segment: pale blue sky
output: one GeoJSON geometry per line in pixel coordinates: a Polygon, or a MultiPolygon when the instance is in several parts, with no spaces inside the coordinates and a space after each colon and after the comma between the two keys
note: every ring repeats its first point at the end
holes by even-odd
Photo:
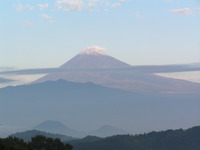
{"type": "Polygon", "coordinates": [[[67,61],[83,49],[92,45],[98,45],[108,49],[107,53],[119,59],[132,65],[138,65],[188,63],[200,62],[200,0],[2,0],[0,3],[0,67],[14,67],[19,69],[30,68],[58,67],[67,61]]]}

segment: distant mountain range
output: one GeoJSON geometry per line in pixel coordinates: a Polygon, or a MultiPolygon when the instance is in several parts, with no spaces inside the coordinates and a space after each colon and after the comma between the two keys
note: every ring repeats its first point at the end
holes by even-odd
{"type": "Polygon", "coordinates": [[[192,150],[199,150],[200,146],[200,126],[198,126],[185,130],[181,129],[175,130],[169,130],[157,132],[153,132],[137,135],[119,135],[105,138],[89,137],[84,138],[79,140],[69,141],[73,146],[75,150],[128,150],[192,150]]]}
{"type": "Polygon", "coordinates": [[[66,141],[64,142],[68,141],[77,139],[76,138],[70,137],[65,135],[52,133],[42,131],[36,130],[27,130],[29,131],[19,132],[18,132],[14,134],[9,135],[9,136],[14,137],[16,137],[22,139],[27,142],[32,140],[31,139],[31,138],[37,136],[37,135],[41,135],[52,138],[58,138],[62,141],[66,141]]]}
{"type": "Polygon", "coordinates": [[[106,126],[102,126],[102,127],[98,129],[93,131],[87,132],[87,135],[102,137],[106,137],[116,135],[122,135],[128,133],[122,129],[117,128],[109,125],[104,125],[106,126]]]}
{"type": "Polygon", "coordinates": [[[60,122],[56,121],[48,120],[49,121],[45,121],[34,127],[36,129],[42,131],[44,131],[52,133],[58,133],[66,135],[72,135],[74,137],[83,137],[89,135],[91,135],[101,137],[105,137],[115,135],[120,135],[125,134],[127,133],[123,130],[109,125],[102,126],[101,128],[91,131],[84,132],[78,131],[73,130],[75,129],[70,129],[60,122]]]}
{"type": "Polygon", "coordinates": [[[43,135],[47,137],[55,138],[59,138],[63,141],[68,141],[73,140],[78,138],[76,137],[96,136],[100,137],[104,137],[116,135],[122,135],[127,133],[124,130],[114,127],[107,125],[101,127],[101,128],[91,131],[84,132],[76,131],[65,126],[65,125],[58,121],[47,120],[35,126],[34,129],[25,131],[23,132],[18,132],[14,134],[9,135],[9,136],[16,137],[23,139],[25,141],[31,141],[31,138],[37,135],[43,135]],[[68,135],[73,135],[73,137],[71,136],[65,136],[68,135]]]}
{"type": "MultiPolygon", "coordinates": [[[[135,133],[142,131],[150,131],[156,129],[161,129],[192,126],[200,123],[199,117],[200,111],[200,84],[186,81],[162,77],[154,74],[150,71],[153,69],[163,71],[162,67],[149,67],[150,69],[143,67],[138,68],[125,63],[110,56],[100,53],[98,53],[94,50],[90,49],[89,51],[85,51],[80,53],[57,69],[63,70],[60,72],[52,72],[31,84],[12,87],[0,88],[0,117],[3,124],[8,122],[11,124],[18,123],[24,126],[27,124],[31,125],[42,120],[59,120],[76,129],[81,130],[90,130],[107,124],[116,126],[120,128],[128,129],[135,133]]],[[[51,123],[51,126],[45,126],[45,123],[38,125],[37,129],[45,129],[49,131],[62,133],[64,131],[67,136],[73,136],[77,137],[85,135],[85,133],[81,133],[54,122],[55,124],[51,123]],[[55,125],[58,129],[53,129],[55,125]]],[[[109,126],[105,126],[97,131],[90,132],[90,135],[107,136],[116,132],[122,132],[109,126]]],[[[177,68],[169,66],[168,70],[177,68]]],[[[193,64],[197,66],[198,64],[193,64]]]]}
{"type": "MultiPolygon", "coordinates": [[[[122,128],[131,130],[134,134],[143,131],[150,131],[156,129],[161,129],[191,126],[195,124],[199,123],[199,105],[200,107],[199,95],[192,94],[176,94],[158,95],[154,96],[125,91],[118,89],[114,89],[105,87],[91,83],[76,83],[63,80],[56,81],[51,81],[35,84],[12,87],[0,88],[0,117],[2,122],[10,122],[11,125],[17,122],[24,126],[31,122],[33,123],[48,119],[55,120],[61,120],[68,124],[67,122],[76,129],[82,130],[81,127],[84,126],[90,129],[98,127],[107,124],[113,125],[122,128]]],[[[69,134],[66,136],[74,136],[69,134]]]]}
{"type": "Polygon", "coordinates": [[[35,126],[34,129],[41,130],[39,131],[44,131],[54,133],[58,133],[66,135],[71,135],[75,137],[80,137],[81,135],[82,134],[77,132],[79,131],[76,131],[67,127],[63,124],[62,123],[57,121],[56,121],[49,120],[45,121],[35,126]]]}
{"type": "Polygon", "coordinates": [[[65,63],[58,68],[31,69],[27,70],[16,71],[0,72],[0,74],[18,73],[26,74],[43,73],[48,73],[47,75],[33,82],[34,83],[39,83],[49,81],[56,81],[62,79],[68,81],[75,82],[79,82],[83,83],[90,82],[112,88],[117,88],[134,92],[146,94],[160,94],[165,93],[192,94],[196,94],[200,93],[200,84],[182,80],[163,77],[153,74],[155,73],[187,71],[200,71],[200,67],[199,63],[178,65],[161,65],[153,66],[149,65],[145,66],[132,66],[117,59],[111,56],[102,53],[98,53],[93,49],[91,48],[78,54],[70,60],[65,63]]]}
{"type": "Polygon", "coordinates": [[[35,130],[28,131],[14,134],[10,135],[10,136],[19,138],[25,140],[26,142],[31,140],[31,137],[35,137],[37,135],[41,135],[52,138],[59,138],[65,143],[69,143],[74,146],[73,147],[74,150],[110,150],[114,149],[118,150],[135,150],[133,149],[146,150],[148,149],[151,150],[199,150],[200,144],[200,126],[196,126],[185,130],[181,129],[177,129],[175,130],[169,129],[165,131],[152,131],[148,133],[132,135],[128,134],[111,136],[109,137],[102,138],[95,136],[87,136],[83,138],[77,139],[58,134],[55,134],[43,132],[35,130]]]}

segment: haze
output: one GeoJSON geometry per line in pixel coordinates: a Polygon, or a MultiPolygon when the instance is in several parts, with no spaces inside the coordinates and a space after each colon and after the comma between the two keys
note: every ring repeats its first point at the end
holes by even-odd
{"type": "Polygon", "coordinates": [[[171,128],[188,128],[199,124],[200,72],[200,0],[72,0],[11,0],[0,1],[0,119],[0,136],[6,136],[15,131],[29,129],[46,120],[59,121],[76,130],[81,130],[89,133],[101,127],[110,127],[109,125],[124,129],[130,133],[141,133],[154,130],[163,130],[171,128]]]}

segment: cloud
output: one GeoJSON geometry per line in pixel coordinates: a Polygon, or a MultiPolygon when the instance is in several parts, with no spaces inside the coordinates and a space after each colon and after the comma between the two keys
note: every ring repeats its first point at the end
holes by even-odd
{"type": "Polygon", "coordinates": [[[43,9],[47,9],[49,6],[49,4],[47,3],[45,4],[38,4],[38,7],[42,10],[43,9]]]}
{"type": "Polygon", "coordinates": [[[112,4],[112,7],[117,7],[121,6],[121,2],[120,4],[119,2],[117,3],[112,4]]]}
{"type": "Polygon", "coordinates": [[[13,80],[8,79],[0,77],[0,83],[5,83],[13,81],[13,80]]]}
{"type": "Polygon", "coordinates": [[[119,7],[123,4],[122,3],[126,1],[127,0],[120,0],[117,2],[112,4],[112,7],[119,7]]]}
{"type": "MultiPolygon", "coordinates": [[[[10,71],[6,71],[0,72],[0,77],[3,78],[14,80],[27,81],[34,79],[35,79],[41,75],[41,76],[45,74],[51,73],[74,72],[86,72],[90,71],[93,72],[98,71],[96,72],[103,71],[112,71],[116,72],[123,71],[129,71],[145,73],[162,73],[179,72],[183,72],[200,71],[200,65],[198,64],[186,64],[178,65],[174,64],[176,65],[155,65],[137,66],[133,66],[126,68],[98,69],[86,69],[66,68],[46,68],[32,69],[16,70],[10,71]],[[31,76],[31,75],[35,75],[36,76],[32,76],[30,80],[26,75],[31,76]]],[[[87,48],[78,54],[97,54],[101,53],[101,54],[105,55],[104,51],[106,50],[105,48],[97,46],[92,46],[87,48]]]]}
{"type": "Polygon", "coordinates": [[[24,5],[20,4],[18,4],[17,9],[16,7],[17,11],[22,11],[24,9],[24,5]]]}
{"type": "Polygon", "coordinates": [[[52,20],[54,19],[50,16],[46,14],[45,14],[40,15],[44,18],[43,19],[49,23],[54,23],[55,21],[56,20],[52,20]]]}
{"type": "Polygon", "coordinates": [[[190,8],[183,8],[179,9],[173,9],[170,11],[176,14],[179,14],[188,16],[192,15],[191,10],[190,8]]]}
{"type": "Polygon", "coordinates": [[[18,4],[18,6],[16,8],[17,11],[23,11],[24,9],[33,10],[34,10],[34,6],[33,6],[29,4],[24,5],[22,4],[18,4]]]}
{"type": "Polygon", "coordinates": [[[42,16],[45,20],[49,20],[53,18],[45,14],[42,14],[42,16]]]}
{"type": "Polygon", "coordinates": [[[90,7],[94,7],[98,5],[96,4],[100,1],[98,0],[89,0],[87,5],[90,7]]]}
{"type": "Polygon", "coordinates": [[[11,67],[0,67],[0,72],[3,71],[8,71],[16,69],[17,68],[11,67]]]}
{"type": "MultiPolygon", "coordinates": [[[[91,0],[55,0],[55,4],[54,6],[57,10],[70,11],[91,11],[89,12],[98,11],[106,11],[116,7],[120,7],[122,4],[123,3],[127,1],[127,0],[91,0]]],[[[33,11],[32,10],[37,7],[41,10],[49,8],[49,3],[37,3],[36,6],[30,5],[31,4],[26,4],[22,3],[17,5],[16,8],[17,11],[29,10],[33,11]]]]}
{"type": "Polygon", "coordinates": [[[200,71],[193,71],[191,72],[181,72],[167,73],[158,73],[157,75],[163,76],[165,77],[178,79],[185,80],[189,81],[194,82],[200,83],[200,71]]]}
{"type": "Polygon", "coordinates": [[[26,8],[30,10],[34,10],[34,6],[27,4],[26,3],[26,8]]]}
{"type": "Polygon", "coordinates": [[[144,14],[143,16],[140,12],[136,12],[134,16],[136,17],[134,18],[143,19],[144,18],[144,14]]]}
{"type": "Polygon", "coordinates": [[[85,3],[81,0],[57,0],[56,3],[56,8],[65,10],[66,11],[81,11],[84,4],[85,3]]]}
{"type": "Polygon", "coordinates": [[[55,7],[60,10],[69,11],[103,11],[108,10],[112,8],[121,6],[122,3],[126,1],[127,0],[115,0],[111,1],[107,0],[56,0],[55,7]]]}
{"type": "Polygon", "coordinates": [[[37,73],[32,74],[28,74],[28,71],[27,74],[23,74],[21,71],[21,73],[17,72],[12,74],[7,74],[3,75],[3,74],[1,75],[0,73],[0,88],[6,87],[9,86],[23,85],[24,84],[30,83],[46,75],[44,74],[35,74],[37,73]],[[2,78],[6,79],[4,78],[6,78],[7,81],[3,81],[2,78]]]}
{"type": "Polygon", "coordinates": [[[166,3],[176,3],[177,4],[182,2],[179,0],[165,0],[166,3]]]}
{"type": "Polygon", "coordinates": [[[33,26],[34,25],[32,21],[26,21],[22,24],[25,26],[33,26]]]}

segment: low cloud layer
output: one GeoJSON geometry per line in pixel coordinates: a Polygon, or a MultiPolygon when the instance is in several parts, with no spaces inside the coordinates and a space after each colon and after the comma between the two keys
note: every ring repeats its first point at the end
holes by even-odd
{"type": "MultiPolygon", "coordinates": [[[[12,74],[13,73],[9,74],[0,74],[0,88],[6,87],[9,86],[13,86],[26,84],[34,81],[44,76],[45,76],[45,74],[30,74],[16,73],[12,74]]],[[[34,72],[36,73],[36,71],[34,72]]]]}
{"type": "Polygon", "coordinates": [[[0,76],[0,84],[3,83],[7,83],[12,81],[14,81],[9,79],[3,78],[1,78],[0,76]]]}
{"type": "MultiPolygon", "coordinates": [[[[91,71],[92,72],[98,71],[96,72],[102,71],[106,72],[107,71],[117,71],[115,72],[124,71],[135,71],[143,73],[164,73],[177,72],[196,71],[200,71],[200,64],[198,63],[196,64],[192,64],[174,65],[152,65],[140,66],[136,66],[125,68],[116,68],[108,69],[110,68],[102,69],[82,69],[84,68],[78,69],[71,69],[55,68],[31,69],[18,70],[10,71],[4,71],[0,72],[0,75],[12,74],[19,75],[26,75],[43,74],[61,72],[79,72],[77,71],[85,72],[91,71]]],[[[87,51],[91,49],[86,50],[87,51]]]]}
{"type": "Polygon", "coordinates": [[[0,71],[5,71],[14,70],[16,68],[12,67],[0,67],[0,71]]]}
{"type": "Polygon", "coordinates": [[[189,64],[187,65],[170,65],[150,66],[136,66],[125,68],[104,69],[68,69],[54,68],[34,69],[17,70],[9,71],[4,71],[0,72],[0,88],[2,88],[8,86],[13,86],[26,84],[34,81],[44,76],[49,73],[53,73],[72,72],[101,72],[112,72],[114,73],[122,71],[122,72],[126,71],[130,72],[143,73],[141,74],[148,73],[146,74],[153,73],[158,73],[158,75],[169,77],[177,78],[200,83],[200,79],[196,74],[200,75],[199,74],[194,72],[196,71],[200,72],[200,64],[189,64]],[[184,73],[184,72],[190,72],[186,77],[184,73]],[[182,75],[180,78],[180,74],[182,75]],[[188,76],[191,75],[191,77],[188,76]],[[183,71],[183,76],[182,74],[183,71]]]}

